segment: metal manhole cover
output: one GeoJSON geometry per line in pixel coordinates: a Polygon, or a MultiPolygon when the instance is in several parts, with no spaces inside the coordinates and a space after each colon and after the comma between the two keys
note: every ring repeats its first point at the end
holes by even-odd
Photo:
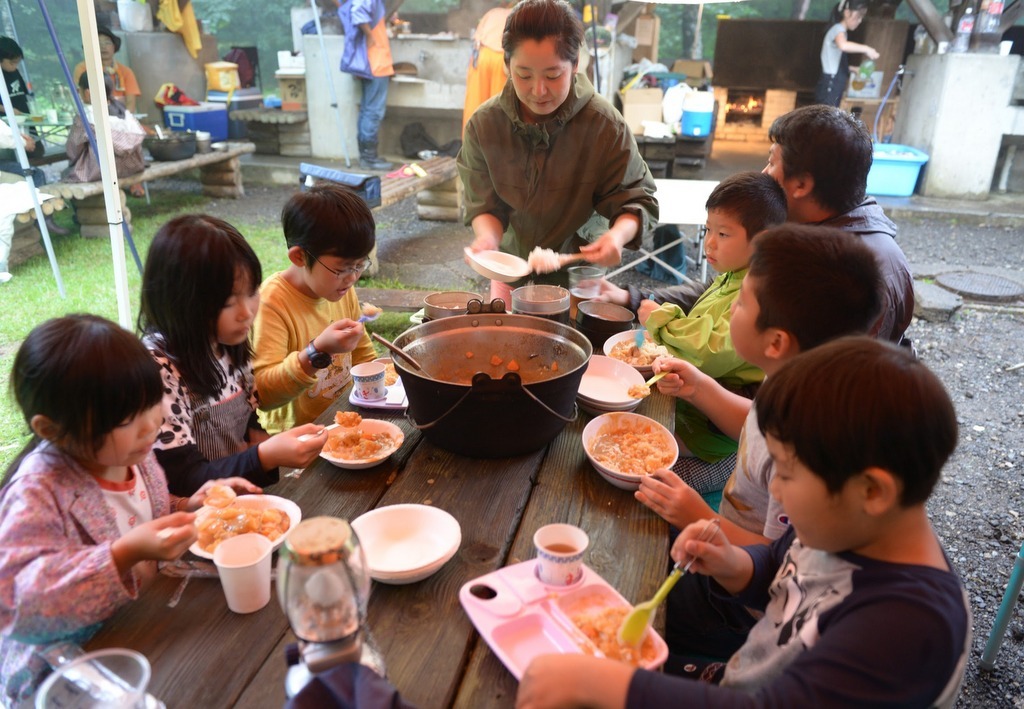
{"type": "Polygon", "coordinates": [[[999,302],[1010,302],[1018,300],[1024,297],[1024,286],[1018,283],[1003,277],[989,274],[970,272],[953,272],[939,275],[936,279],[938,284],[965,297],[984,301],[999,302]]]}

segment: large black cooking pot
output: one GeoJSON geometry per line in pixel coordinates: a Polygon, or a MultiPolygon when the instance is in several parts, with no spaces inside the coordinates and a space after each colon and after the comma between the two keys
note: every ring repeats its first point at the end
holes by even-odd
{"type": "Polygon", "coordinates": [[[420,372],[397,356],[393,358],[407,392],[409,417],[431,442],[447,450],[471,457],[492,458],[520,455],[538,450],[553,440],[576,414],[575,401],[581,379],[593,350],[588,340],[572,328],[556,322],[527,315],[481,313],[444,318],[412,327],[395,339],[394,344],[413,356],[424,367],[420,372]]]}

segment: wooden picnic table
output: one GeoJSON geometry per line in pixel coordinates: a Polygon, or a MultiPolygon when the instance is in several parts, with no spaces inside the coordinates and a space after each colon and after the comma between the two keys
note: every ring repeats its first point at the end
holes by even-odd
{"type": "MultiPolygon", "coordinates": [[[[582,413],[545,449],[520,457],[490,460],[466,458],[434,446],[399,413],[378,409],[361,409],[364,417],[391,420],[407,435],[403,446],[386,462],[368,470],[342,470],[320,459],[295,478],[287,478],[266,491],[296,501],[305,518],[321,514],[352,519],[376,507],[404,503],[430,504],[451,512],[461,524],[462,542],[459,552],[438,573],[419,583],[398,587],[374,582],[368,610],[368,627],[385,661],[388,677],[406,699],[421,707],[512,707],[518,684],[476,632],[459,603],[458,591],[466,581],[534,556],[532,534],[545,523],[564,522],[580,525],[591,538],[584,562],[632,601],[651,597],[667,572],[668,525],[633,498],[632,493],[612,487],[592,469],[582,449],[581,432],[591,416],[582,413]]],[[[129,647],[144,653],[153,665],[150,692],[170,707],[214,707],[279,708],[284,704],[285,646],[295,640],[275,595],[264,609],[246,616],[229,612],[217,579],[192,579],[174,609],[167,606],[181,579],[161,576],[134,602],[112,617],[86,648],[129,647]]],[[[642,402],[638,410],[671,428],[674,408],[671,399],[656,393],[642,402]]],[[[334,410],[350,410],[347,388],[320,421],[331,422],[334,410]]]]}

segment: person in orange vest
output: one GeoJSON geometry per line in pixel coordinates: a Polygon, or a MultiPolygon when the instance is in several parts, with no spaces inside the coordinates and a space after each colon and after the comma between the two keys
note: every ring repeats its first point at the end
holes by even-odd
{"type": "Polygon", "coordinates": [[[394,74],[391,52],[385,24],[385,6],[383,0],[347,0],[337,10],[344,29],[345,42],[340,69],[358,78],[362,86],[362,98],[358,112],[357,131],[361,167],[376,170],[390,170],[394,165],[378,156],[378,135],[380,123],[384,117],[390,77],[394,74]]]}
{"type": "Polygon", "coordinates": [[[504,54],[501,43],[506,20],[511,11],[510,7],[503,5],[491,9],[482,16],[474,32],[471,60],[467,71],[465,99],[462,124],[464,128],[469,118],[479,105],[491,97],[500,93],[508,78],[505,67],[504,54]]]}

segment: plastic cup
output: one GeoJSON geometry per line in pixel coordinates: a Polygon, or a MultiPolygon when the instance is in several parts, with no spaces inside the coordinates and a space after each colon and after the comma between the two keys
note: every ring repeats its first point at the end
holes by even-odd
{"type": "Polygon", "coordinates": [[[47,109],[44,114],[46,122],[55,123],[57,122],[57,111],[54,109],[47,109]]]}
{"type": "Polygon", "coordinates": [[[374,361],[355,365],[351,370],[355,395],[357,399],[368,401],[377,401],[386,398],[386,388],[385,381],[386,369],[383,363],[374,361]]]}
{"type": "Polygon", "coordinates": [[[229,538],[221,542],[214,551],[214,562],[217,568],[229,609],[235,613],[244,614],[258,611],[269,602],[271,589],[271,553],[274,545],[268,538],[260,534],[250,533],[229,538]]]}
{"type": "Polygon", "coordinates": [[[999,55],[1004,56],[1008,56],[1012,49],[1013,41],[1011,40],[1000,41],[999,50],[999,55]]]}
{"type": "Polygon", "coordinates": [[[99,706],[125,709],[146,706],[146,691],[151,675],[151,665],[144,655],[133,650],[118,648],[109,648],[84,654],[60,666],[43,682],[35,697],[35,709],[48,709],[55,707],[99,706]]]}
{"type": "Polygon", "coordinates": [[[589,265],[571,267],[567,269],[570,297],[570,320],[575,321],[579,303],[597,297],[601,290],[600,281],[606,273],[606,269],[602,267],[589,265]]]}
{"type": "Polygon", "coordinates": [[[538,560],[536,573],[541,582],[550,586],[567,586],[577,583],[582,577],[582,560],[589,541],[587,534],[580,528],[569,524],[549,524],[537,530],[533,538],[538,560]]]}

